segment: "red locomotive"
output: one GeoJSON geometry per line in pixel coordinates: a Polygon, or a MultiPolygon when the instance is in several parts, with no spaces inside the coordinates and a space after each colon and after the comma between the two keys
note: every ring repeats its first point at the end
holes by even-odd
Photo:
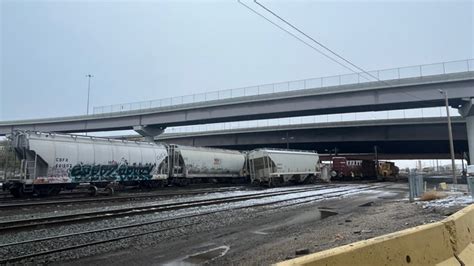
{"type": "Polygon", "coordinates": [[[398,169],[393,162],[389,162],[381,161],[378,162],[378,167],[376,167],[376,162],[373,160],[352,160],[345,157],[332,157],[332,167],[331,174],[332,178],[339,179],[368,179],[387,178],[396,177],[398,174],[398,169]]]}

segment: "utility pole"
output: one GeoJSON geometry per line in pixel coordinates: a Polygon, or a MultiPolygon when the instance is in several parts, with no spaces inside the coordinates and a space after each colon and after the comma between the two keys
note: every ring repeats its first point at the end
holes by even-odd
{"type": "Polygon", "coordinates": [[[379,165],[378,154],[378,150],[376,145],[374,145],[374,150],[375,164],[375,168],[376,176],[378,179],[379,173],[379,165]]]}
{"type": "Polygon", "coordinates": [[[88,87],[87,102],[87,110],[86,114],[89,115],[89,111],[90,95],[90,90],[91,78],[95,76],[92,76],[94,75],[88,74],[86,76],[88,79],[88,87]]]}
{"type": "Polygon", "coordinates": [[[447,115],[448,131],[449,137],[450,149],[452,165],[453,184],[454,188],[457,183],[456,175],[455,162],[454,146],[453,141],[452,130],[450,114],[449,109],[449,104],[447,92],[442,90],[437,90],[443,95],[444,95],[446,109],[447,115]]]}
{"type": "Polygon", "coordinates": [[[282,137],[282,140],[286,140],[286,149],[289,149],[290,143],[289,141],[294,139],[294,137],[289,137],[289,134],[287,130],[286,135],[286,137],[282,137]]]}
{"type": "MultiPolygon", "coordinates": [[[[88,79],[88,85],[87,102],[87,109],[86,114],[89,115],[89,111],[90,95],[90,88],[91,78],[95,76],[92,76],[94,75],[88,74],[86,76],[88,79]]],[[[85,134],[87,137],[87,132],[85,134]]]]}

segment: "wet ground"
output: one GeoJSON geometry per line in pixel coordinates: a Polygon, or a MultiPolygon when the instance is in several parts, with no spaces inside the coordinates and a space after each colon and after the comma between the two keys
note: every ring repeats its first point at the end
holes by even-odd
{"type": "Polygon", "coordinates": [[[67,262],[61,262],[61,265],[144,265],[197,265],[201,264],[220,265],[265,265],[313,252],[377,236],[422,224],[436,221],[445,218],[442,214],[425,209],[419,204],[407,203],[407,184],[392,184],[387,187],[372,191],[366,191],[346,197],[273,209],[267,209],[251,214],[244,211],[233,213],[233,217],[225,221],[213,221],[205,228],[184,233],[180,236],[164,239],[157,238],[147,247],[128,248],[67,262]]]}

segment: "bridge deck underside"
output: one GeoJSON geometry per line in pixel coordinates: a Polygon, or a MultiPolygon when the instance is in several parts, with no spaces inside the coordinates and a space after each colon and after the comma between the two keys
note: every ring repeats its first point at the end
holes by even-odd
{"type": "MultiPolygon", "coordinates": [[[[157,139],[162,142],[196,146],[206,146],[245,150],[263,147],[286,148],[288,144],[291,149],[315,150],[321,153],[327,153],[335,148],[341,153],[373,153],[375,145],[380,153],[393,154],[423,154],[430,158],[435,155],[449,158],[449,147],[447,127],[444,122],[432,124],[390,125],[369,126],[338,128],[317,128],[273,130],[256,132],[198,134],[185,136],[163,136],[157,139]]],[[[466,127],[464,122],[455,122],[453,126],[455,152],[460,155],[468,150],[466,127]]]]}

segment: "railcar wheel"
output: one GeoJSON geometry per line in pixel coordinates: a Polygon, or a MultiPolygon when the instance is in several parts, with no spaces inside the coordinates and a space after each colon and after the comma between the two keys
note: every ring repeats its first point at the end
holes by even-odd
{"type": "Polygon", "coordinates": [[[317,182],[317,180],[315,176],[313,175],[309,175],[311,176],[308,176],[304,182],[300,182],[300,183],[311,184],[316,184],[317,182]]]}
{"type": "Polygon", "coordinates": [[[91,196],[97,196],[98,192],[98,188],[95,186],[91,185],[88,189],[90,197],[91,196]]]}
{"type": "Polygon", "coordinates": [[[270,188],[274,187],[274,183],[272,179],[270,178],[268,181],[268,187],[270,188]]]}
{"type": "Polygon", "coordinates": [[[54,196],[60,194],[61,190],[61,187],[53,187],[51,190],[50,188],[49,195],[53,195],[54,196]]]}
{"type": "Polygon", "coordinates": [[[20,187],[13,187],[15,188],[10,188],[10,193],[14,196],[12,197],[19,198],[20,198],[24,196],[23,191],[24,190],[20,187]]]}
{"type": "Polygon", "coordinates": [[[108,196],[113,196],[115,192],[113,188],[114,187],[109,186],[105,188],[105,191],[108,196]]]}

